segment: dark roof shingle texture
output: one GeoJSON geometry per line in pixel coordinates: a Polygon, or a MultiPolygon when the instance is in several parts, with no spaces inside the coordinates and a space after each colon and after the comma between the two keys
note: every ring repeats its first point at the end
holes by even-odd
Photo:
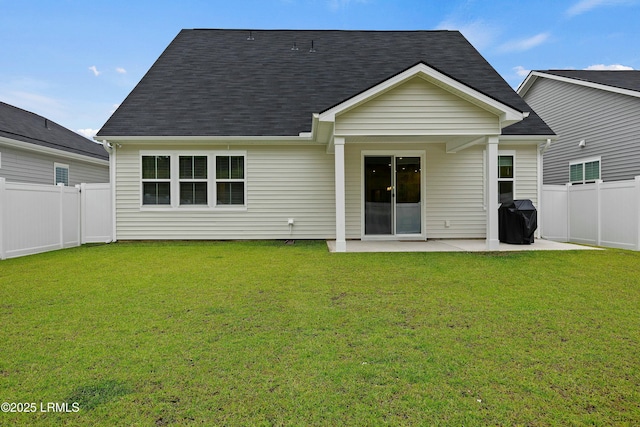
{"type": "Polygon", "coordinates": [[[66,128],[41,116],[2,102],[0,102],[0,136],[10,139],[30,143],[36,145],[101,159],[108,160],[108,155],[101,145],[93,142],[66,128]]]}
{"type": "MultiPolygon", "coordinates": [[[[294,136],[311,130],[312,113],[320,113],[421,62],[519,111],[532,111],[529,107],[458,31],[341,31],[275,30],[252,31],[253,40],[247,40],[251,32],[242,30],[196,30],[182,30],[99,132],[98,136],[294,136]],[[309,52],[313,41],[315,52],[309,52]],[[295,43],[299,50],[291,50],[295,43]]],[[[527,134],[548,135],[554,132],[533,112],[528,119],[504,129],[502,134],[527,134]]]]}

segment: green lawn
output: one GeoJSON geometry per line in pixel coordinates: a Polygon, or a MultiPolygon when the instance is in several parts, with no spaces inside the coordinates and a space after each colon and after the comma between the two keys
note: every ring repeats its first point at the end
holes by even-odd
{"type": "Polygon", "coordinates": [[[486,253],[328,254],[325,242],[228,242],[178,243],[124,243],[81,247],[0,262],[0,402],[36,403],[36,413],[0,413],[0,425],[323,425],[458,425],[640,425],[640,253],[619,250],[554,252],[486,253]],[[67,403],[69,412],[46,412],[49,403],[67,403]]]}

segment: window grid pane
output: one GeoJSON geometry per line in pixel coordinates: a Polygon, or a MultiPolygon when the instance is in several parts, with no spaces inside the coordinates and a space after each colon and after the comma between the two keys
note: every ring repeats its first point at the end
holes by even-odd
{"type": "Polygon", "coordinates": [[[63,185],[68,186],[68,169],[66,168],[60,167],[56,167],[55,175],[56,175],[55,179],[56,181],[55,183],[56,185],[60,183],[65,184],[63,185]]]}
{"type": "Polygon", "coordinates": [[[230,179],[230,157],[226,156],[216,156],[216,179],[230,179]]]}
{"type": "Polygon", "coordinates": [[[180,205],[207,205],[207,182],[180,182],[180,205]]]}
{"type": "Polygon", "coordinates": [[[155,156],[142,156],[142,179],[156,179],[156,165],[155,156]]]}
{"type": "Polygon", "coordinates": [[[599,161],[595,161],[593,162],[588,162],[584,164],[584,170],[585,180],[589,181],[590,180],[596,180],[600,178],[599,173],[599,161]]]}
{"type": "Polygon", "coordinates": [[[507,203],[513,201],[513,181],[501,181],[498,183],[499,191],[499,203],[507,203]]]}
{"type": "Polygon", "coordinates": [[[148,205],[166,205],[170,204],[170,183],[166,182],[144,182],[143,185],[143,204],[148,205]]]}
{"type": "Polygon", "coordinates": [[[498,160],[499,170],[499,178],[513,178],[513,156],[499,156],[498,160]]]}
{"type": "Polygon", "coordinates": [[[179,161],[179,175],[180,179],[207,179],[207,156],[180,156],[179,161]]]}
{"type": "Polygon", "coordinates": [[[244,205],[244,182],[218,182],[216,187],[217,199],[217,204],[222,205],[244,205]]]}
{"type": "Polygon", "coordinates": [[[573,182],[582,182],[583,180],[583,164],[572,164],[574,165],[570,165],[570,181],[573,182]]]}
{"type": "Polygon", "coordinates": [[[244,157],[240,156],[230,156],[231,172],[231,179],[244,179],[244,157]]]}
{"type": "Polygon", "coordinates": [[[156,179],[170,179],[170,156],[156,156],[156,179]]]}

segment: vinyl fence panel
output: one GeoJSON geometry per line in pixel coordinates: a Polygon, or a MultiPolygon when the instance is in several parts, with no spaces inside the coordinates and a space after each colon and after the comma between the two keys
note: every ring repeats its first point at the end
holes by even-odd
{"type": "Polygon", "coordinates": [[[540,213],[542,220],[542,233],[544,238],[551,240],[564,242],[568,242],[568,208],[567,210],[568,195],[567,186],[563,185],[543,185],[542,194],[542,209],[540,213]]]}
{"type": "Polygon", "coordinates": [[[634,250],[640,250],[640,175],[633,180],[606,182],[599,181],[593,184],[577,185],[544,185],[542,191],[542,212],[543,222],[542,237],[550,240],[563,241],[634,250]]]}
{"type": "Polygon", "coordinates": [[[75,188],[56,186],[7,182],[0,177],[0,218],[2,235],[0,237],[0,259],[9,258],[80,245],[80,232],[78,212],[79,204],[79,190],[75,188]]]}

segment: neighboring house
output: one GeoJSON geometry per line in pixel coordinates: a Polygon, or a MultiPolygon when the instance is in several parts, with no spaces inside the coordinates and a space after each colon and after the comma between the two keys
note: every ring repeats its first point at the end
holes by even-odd
{"type": "Polygon", "coordinates": [[[82,183],[103,183],[109,181],[109,168],[108,155],[102,146],[41,116],[4,103],[0,102],[0,176],[8,181],[17,182],[54,185],[60,183],[71,186],[82,183]]]}
{"type": "Polygon", "coordinates": [[[557,133],[558,139],[544,154],[544,184],[586,183],[601,179],[605,181],[629,180],[640,174],[640,71],[547,70],[531,72],[517,91],[557,133]]]}
{"type": "Polygon", "coordinates": [[[95,137],[110,146],[114,197],[114,239],[336,239],[336,250],[345,251],[347,239],[412,239],[485,238],[488,250],[498,248],[498,200],[514,198],[538,200],[541,187],[540,152],[555,135],[458,31],[286,31],[182,30],[95,137]]]}

